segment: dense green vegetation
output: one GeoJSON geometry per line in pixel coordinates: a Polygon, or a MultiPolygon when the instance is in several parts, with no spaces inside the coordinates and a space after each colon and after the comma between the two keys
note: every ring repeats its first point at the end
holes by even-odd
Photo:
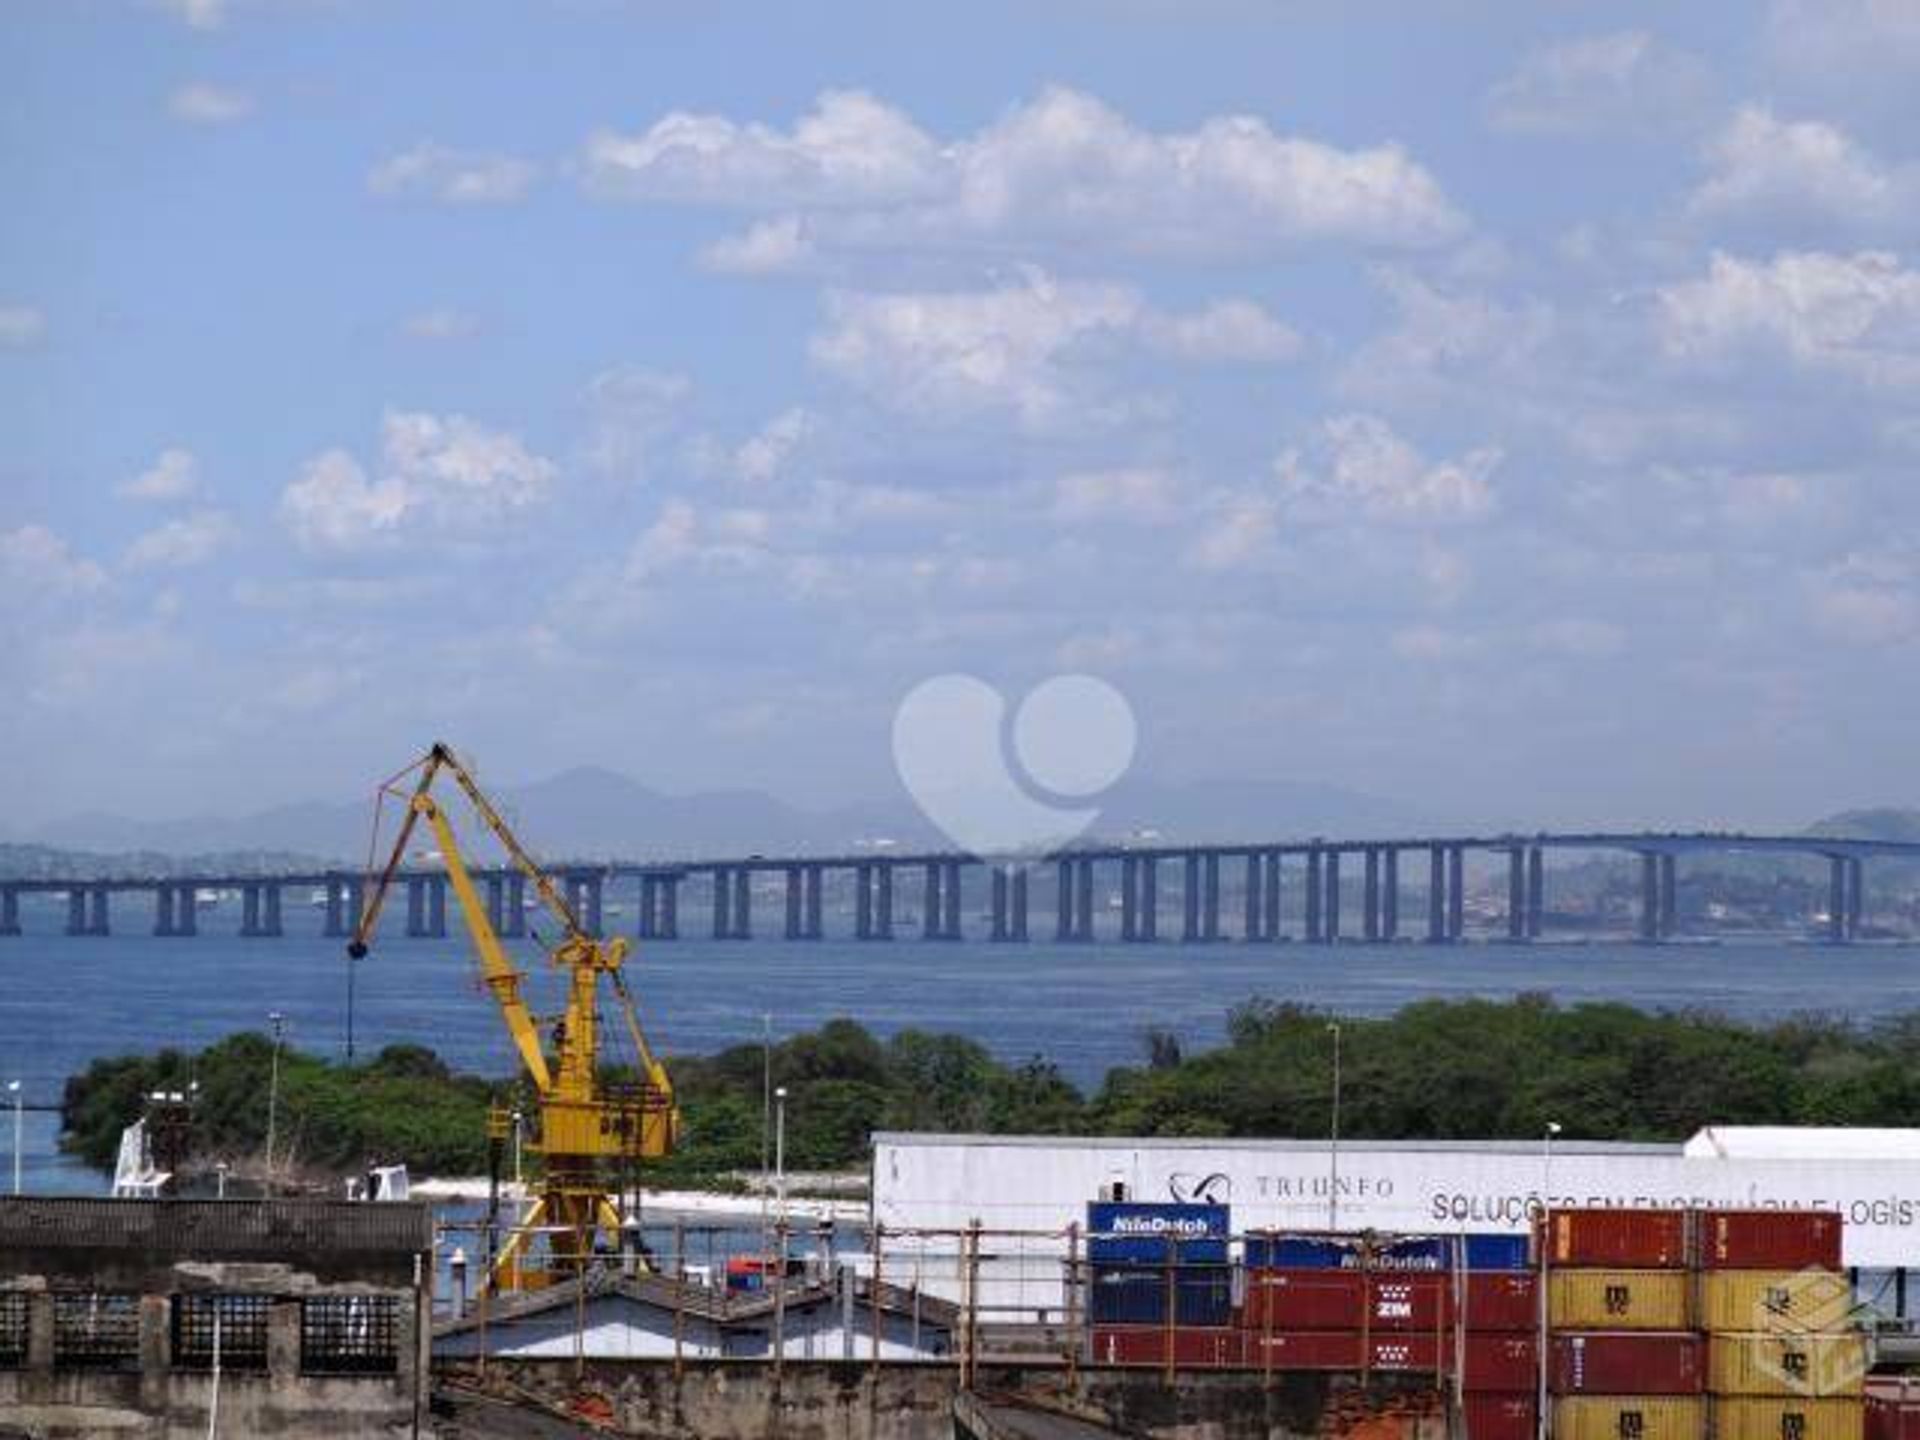
{"type": "MultiPolygon", "coordinates": [[[[1506,1001],[1423,1001],[1384,1019],[1341,1019],[1343,1133],[1376,1138],[1536,1137],[1550,1118],[1580,1139],[1675,1140],[1708,1123],[1910,1125],[1920,1116],[1920,1013],[1864,1027],[1811,1017],[1756,1028],[1712,1015],[1651,1013],[1615,1003],[1559,1007],[1543,996],[1506,1001]]],[[[788,1087],[788,1166],[797,1170],[857,1166],[873,1129],[1210,1136],[1321,1135],[1328,1122],[1332,1017],[1308,1008],[1255,1000],[1231,1012],[1225,1044],[1190,1056],[1166,1033],[1145,1034],[1143,1064],[1114,1070],[1092,1096],[1083,1096],[1043,1059],[1008,1067],[966,1038],[908,1030],[882,1041],[851,1020],[837,1020],[772,1048],[772,1083],[788,1087]]],[[[302,1161],[335,1168],[395,1159],[432,1173],[479,1173],[485,1165],[483,1117],[490,1097],[514,1102],[513,1087],[453,1073],[422,1047],[396,1046],[353,1068],[290,1051],[282,1054],[280,1135],[302,1161]]],[[[199,1083],[197,1138],[207,1153],[234,1156],[257,1152],[265,1131],[270,1042],[239,1034],[193,1056],[178,1051],[101,1061],[67,1083],[64,1144],[96,1165],[111,1165],[120,1127],[138,1113],[142,1094],[199,1083]]],[[[687,1122],[683,1150],[663,1169],[687,1181],[759,1167],[765,1055],[757,1043],[670,1062],[687,1122]]]]}

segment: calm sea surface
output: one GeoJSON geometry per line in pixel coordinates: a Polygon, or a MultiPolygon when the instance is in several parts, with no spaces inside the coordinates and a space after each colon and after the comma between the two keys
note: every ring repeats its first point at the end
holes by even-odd
{"type": "MultiPolygon", "coordinates": [[[[705,1052],[758,1039],[767,1012],[778,1035],[846,1014],[883,1033],[910,1026],[968,1034],[1007,1060],[1047,1055],[1081,1086],[1095,1085],[1108,1067],[1139,1060],[1146,1027],[1172,1027],[1191,1047],[1218,1042],[1228,1007],[1255,994],[1356,1014],[1384,1014],[1418,998],[1492,996],[1543,989],[1564,1002],[1605,998],[1656,1008],[1706,1008],[1755,1019],[1812,1011],[1864,1018],[1920,1008],[1920,948],[1866,945],[1843,950],[1788,943],[1462,945],[1203,945],[899,943],[649,941],[628,968],[651,1037],[664,1052],[705,1052]]],[[[237,938],[237,902],[202,911],[197,939],[153,938],[148,907],[121,904],[113,937],[65,938],[53,905],[24,904],[25,935],[0,939],[0,1082],[20,1077],[29,1104],[56,1104],[65,1078],[97,1057],[170,1045],[199,1046],[284,1012],[293,1045],[337,1055],[344,1042],[346,995],[342,942],[320,938],[318,912],[289,906],[285,939],[237,938]]],[[[479,989],[465,940],[409,940],[389,935],[357,970],[356,1034],[362,1056],[396,1040],[428,1044],[458,1067],[506,1076],[516,1064],[493,1004],[479,989]]],[[[54,1113],[25,1115],[25,1182],[30,1190],[98,1190],[100,1178],[57,1157],[54,1113]]],[[[10,1159],[11,1128],[0,1124],[0,1152],[10,1159]]]]}

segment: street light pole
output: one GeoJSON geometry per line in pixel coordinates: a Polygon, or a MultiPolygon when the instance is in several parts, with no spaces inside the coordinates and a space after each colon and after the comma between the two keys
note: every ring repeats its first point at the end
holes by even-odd
{"type": "Polygon", "coordinates": [[[775,1178],[778,1218],[783,1228],[787,1217],[786,1187],[784,1159],[785,1119],[787,1088],[782,1086],[774,1090],[775,1110],[775,1178]]]}
{"type": "Polygon", "coordinates": [[[1551,1420],[1549,1412],[1550,1316],[1548,1249],[1550,1242],[1549,1229],[1551,1205],[1552,1141],[1563,1129],[1559,1122],[1549,1120],[1544,1128],[1542,1146],[1542,1170],[1538,1268],[1539,1281],[1538,1308],[1537,1434],[1540,1440],[1547,1440],[1551,1433],[1551,1420]]]}
{"type": "Polygon", "coordinates": [[[273,1045],[270,1066],[269,1114],[265,1163],[268,1193],[272,1190],[273,1169],[277,1124],[277,1095],[279,1062],[285,1019],[281,1012],[272,1011],[268,1017],[273,1037],[273,1045]]]}
{"type": "Polygon", "coordinates": [[[1341,1028],[1338,1022],[1329,1022],[1327,1028],[1332,1038],[1332,1096],[1329,1155],[1329,1230],[1338,1230],[1339,1143],[1340,1139],[1341,1083],[1341,1028]]]}
{"type": "Polygon", "coordinates": [[[17,1079],[9,1082],[7,1088],[12,1097],[14,1115],[12,1157],[12,1194],[18,1197],[22,1192],[23,1099],[22,1083],[17,1079]]]}
{"type": "Polygon", "coordinates": [[[523,1112],[516,1108],[512,1113],[514,1148],[514,1180],[517,1187],[522,1185],[522,1136],[523,1112]]]}
{"type": "Polygon", "coordinates": [[[760,1181],[761,1207],[763,1230],[766,1225],[770,1176],[770,1156],[772,1113],[771,1013],[766,1011],[763,1015],[763,1095],[762,1162],[760,1181]]]}

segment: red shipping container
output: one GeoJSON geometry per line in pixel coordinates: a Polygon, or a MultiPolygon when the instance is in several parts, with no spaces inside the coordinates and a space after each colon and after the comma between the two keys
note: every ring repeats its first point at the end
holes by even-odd
{"type": "Polygon", "coordinates": [[[1448,1350],[1438,1335],[1384,1334],[1365,1337],[1356,1332],[1294,1331],[1245,1334],[1245,1362],[1249,1367],[1279,1370],[1315,1370],[1358,1371],[1365,1369],[1396,1371],[1439,1372],[1448,1350]]]}
{"type": "Polygon", "coordinates": [[[1903,1378],[1869,1377],[1865,1394],[1865,1440],[1920,1440],[1920,1382],[1903,1378]]]}
{"type": "Polygon", "coordinates": [[[1228,1368],[1242,1365],[1244,1354],[1243,1336],[1236,1330],[1210,1327],[1139,1327],[1097,1326],[1091,1330],[1090,1362],[1100,1365],[1165,1366],[1168,1362],[1170,1348],[1175,1368],[1228,1368]]]}
{"type": "Polygon", "coordinates": [[[1532,1394],[1469,1393],[1463,1399],[1465,1440],[1536,1440],[1536,1401],[1532,1394]]]}
{"type": "Polygon", "coordinates": [[[1537,1331],[1540,1322],[1538,1276],[1530,1272],[1476,1272],[1465,1275],[1463,1294],[1465,1327],[1470,1331],[1494,1332],[1537,1331]]]}
{"type": "Polygon", "coordinates": [[[1677,1395],[1702,1393],[1705,1383],[1706,1358],[1704,1338],[1693,1332],[1641,1331],[1557,1332],[1551,1339],[1549,1371],[1550,1387],[1555,1394],[1677,1395]]]}
{"type": "Polygon", "coordinates": [[[1689,1212],[1680,1210],[1595,1208],[1553,1210],[1539,1222],[1546,1232],[1536,1252],[1544,1256],[1547,1264],[1554,1267],[1683,1268],[1689,1263],[1689,1212]]]}
{"type": "Polygon", "coordinates": [[[1369,1275],[1367,1308],[1369,1328],[1378,1331],[1436,1331],[1451,1323],[1452,1277],[1444,1273],[1402,1273],[1369,1275]]]}
{"type": "Polygon", "coordinates": [[[1316,1330],[1359,1331],[1367,1317],[1368,1277],[1359,1271],[1328,1269],[1250,1269],[1246,1273],[1246,1294],[1240,1317],[1243,1327],[1261,1330],[1316,1330]]]}
{"type": "Polygon", "coordinates": [[[1842,1269],[1842,1217],[1834,1212],[1780,1210],[1703,1211],[1697,1219],[1699,1266],[1708,1269],[1743,1269],[1794,1270],[1813,1267],[1836,1271],[1842,1269]]]}
{"type": "Polygon", "coordinates": [[[1523,1392],[1531,1394],[1537,1390],[1539,1353],[1537,1337],[1529,1334],[1469,1333],[1464,1338],[1461,1348],[1461,1380],[1463,1389],[1470,1392],[1523,1392]]]}

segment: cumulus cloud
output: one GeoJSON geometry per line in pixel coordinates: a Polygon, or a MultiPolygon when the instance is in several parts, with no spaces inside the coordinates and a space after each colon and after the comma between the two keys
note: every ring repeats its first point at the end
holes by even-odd
{"type": "Polygon", "coordinates": [[[179,569],[195,567],[208,561],[237,537],[237,528],[229,515],[217,510],[203,510],[169,521],[135,539],[127,550],[125,562],[129,569],[137,570],[158,568],[179,569]]]}
{"type": "Polygon", "coordinates": [[[122,497],[141,501],[170,502],[188,498],[199,491],[200,481],[196,457],[188,449],[170,447],[162,451],[150,467],[118,486],[117,491],[122,497]]]}
{"type": "Polygon", "coordinates": [[[557,473],[553,463],[527,450],[515,435],[487,428],[461,415],[440,416],[419,412],[391,412],[384,418],[379,473],[372,477],[352,454],[337,448],[314,458],[281,494],[280,517],[303,547],[314,550],[345,549],[390,539],[406,529],[433,524],[456,534],[480,530],[506,513],[531,508],[548,498],[557,473]]]}
{"type": "Polygon", "coordinates": [[[1490,125],[1507,132],[1553,136],[1611,137],[1647,133],[1688,121],[1706,99],[1707,84],[1705,68],[1694,58],[1667,48],[1646,31],[1634,30],[1567,40],[1535,50],[1523,58],[1516,71],[1490,89],[1483,105],[1490,125]]]}
{"type": "Polygon", "coordinates": [[[1290,510],[1309,518],[1339,520],[1355,516],[1381,522],[1417,524],[1469,521],[1491,513],[1497,501],[1491,479],[1503,456],[1498,448],[1483,446],[1453,461],[1431,461],[1377,416],[1350,413],[1325,420],[1309,446],[1287,450],[1276,463],[1276,474],[1290,510]]]}
{"type": "Polygon", "coordinates": [[[536,177],[536,168],[530,161],[511,155],[458,149],[433,142],[424,142],[382,161],[369,173],[368,188],[378,196],[426,199],[442,203],[468,205],[504,204],[519,201],[526,195],[536,177]]]}
{"type": "Polygon", "coordinates": [[[774,417],[757,433],[739,446],[730,457],[732,474],[750,484],[766,484],[778,478],[786,468],[795,451],[815,429],[814,419],[805,409],[793,407],[774,417]]]}
{"type": "Polygon", "coordinates": [[[907,414],[943,421],[1001,412],[1031,431],[1112,418],[1112,408],[1099,396],[1097,381],[1074,362],[1101,348],[1139,345],[1191,359],[1251,361],[1284,358],[1298,346],[1293,333],[1252,302],[1226,301],[1186,316],[1155,310],[1131,287],[1110,283],[1059,280],[1030,267],[1019,282],[964,292],[837,293],[829,299],[828,325],[811,342],[810,355],[823,370],[907,414]]]}
{"type": "Polygon", "coordinates": [[[48,330],[43,312],[34,306],[15,304],[0,304],[0,348],[25,349],[35,347],[44,341],[48,330]]]}
{"type": "Polygon", "coordinates": [[[1183,558],[1187,566],[1207,571],[1228,571],[1251,566],[1268,557],[1274,549],[1278,527],[1277,507],[1270,498],[1248,495],[1233,495],[1218,498],[1202,509],[1199,532],[1188,543],[1183,558]]]}
{"type": "Polygon", "coordinates": [[[1689,211],[1699,217],[1813,217],[1850,226],[1868,226],[1896,219],[1920,217],[1920,169],[1887,167],[1837,126],[1818,120],[1783,121],[1763,106],[1744,107],[1708,147],[1709,174],[1689,199],[1689,211]]]}
{"type": "Polygon", "coordinates": [[[189,124],[215,126],[233,123],[245,118],[253,112],[252,98],[240,91],[218,87],[207,83],[191,83],[175,89],[168,99],[168,109],[173,118],[189,124]]]}
{"type": "Polygon", "coordinates": [[[591,420],[586,452],[589,463],[606,474],[628,481],[644,480],[664,439],[676,428],[693,387],[684,376],[632,366],[619,366],[600,373],[589,384],[586,397],[591,420]]]}
{"type": "Polygon", "coordinates": [[[99,589],[105,582],[105,573],[99,565],[75,554],[64,538],[42,525],[30,524],[0,533],[0,583],[18,599],[34,599],[52,596],[64,597],[99,589]]]}
{"type": "Polygon", "coordinates": [[[1706,276],[1664,287],[1657,294],[1663,343],[1670,354],[1686,360],[1725,362],[1755,356],[1783,355],[1799,365],[1835,370],[1878,385],[1903,386],[1920,383],[1920,272],[1905,268],[1894,254],[1875,250],[1842,254],[1815,252],[1782,252],[1769,261],[1748,260],[1722,253],[1714,253],[1706,276]]]}
{"type": "Polygon", "coordinates": [[[1318,240],[1396,247],[1434,245],[1460,236],[1466,222],[1431,175],[1395,144],[1350,150],[1275,132],[1257,116],[1221,116],[1185,132],[1146,131],[1093,96],[1053,87],[970,136],[939,141],[898,109],[861,92],[828,92],[788,131],[714,115],[671,113],[634,136],[602,131],[588,140],[581,169],[595,193],[645,201],[787,212],[709,248],[704,259],[715,268],[762,272],[787,267],[823,247],[951,248],[1046,243],[1200,257],[1264,254],[1318,240]]]}

